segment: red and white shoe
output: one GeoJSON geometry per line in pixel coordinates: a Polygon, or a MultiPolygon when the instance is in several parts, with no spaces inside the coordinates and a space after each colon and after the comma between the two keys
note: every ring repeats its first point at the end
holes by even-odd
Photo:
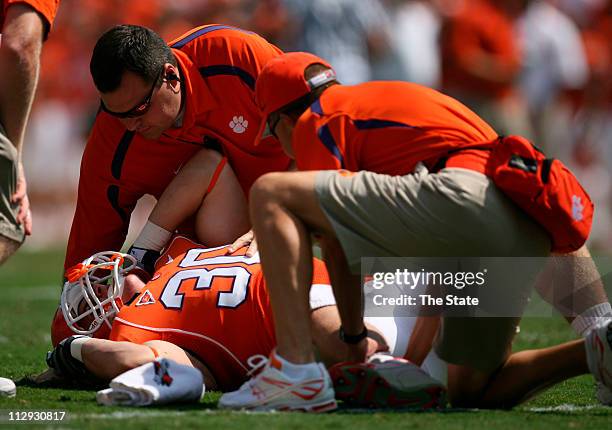
{"type": "Polygon", "coordinates": [[[337,400],[342,400],[348,405],[354,407],[379,408],[398,408],[417,409],[421,410],[444,407],[446,403],[446,390],[443,384],[429,376],[424,370],[412,363],[402,358],[396,358],[386,354],[375,354],[365,363],[340,363],[332,366],[329,370],[334,386],[337,400]]]}
{"type": "Polygon", "coordinates": [[[259,355],[250,357],[248,362],[252,369],[250,375],[262,368],[264,369],[242,385],[237,391],[225,393],[220,399],[218,403],[219,408],[228,409],[240,409],[266,411],[272,410],[285,411],[318,412],[328,412],[336,409],[337,405],[331,380],[327,371],[321,363],[313,363],[312,376],[306,379],[294,380],[288,377],[282,370],[282,365],[272,352],[269,358],[259,355]]]}
{"type": "Polygon", "coordinates": [[[589,333],[585,339],[585,343],[588,367],[590,371],[598,382],[602,384],[609,389],[612,389],[612,321],[595,328],[589,333]]]}

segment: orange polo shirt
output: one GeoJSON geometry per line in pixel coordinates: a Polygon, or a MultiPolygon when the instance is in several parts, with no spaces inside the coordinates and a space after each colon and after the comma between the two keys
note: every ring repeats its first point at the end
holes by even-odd
{"type": "Polygon", "coordinates": [[[223,149],[245,192],[256,179],[265,172],[287,170],[289,160],[276,140],[268,137],[255,147],[254,142],[262,118],[254,100],[254,83],[261,69],[267,61],[281,53],[279,49],[254,33],[222,25],[209,25],[196,28],[171,43],[180,68],[185,99],[185,109],[181,126],[167,130],[158,140],[149,140],[125,129],[119,120],[103,112],[99,112],[88,140],[82,160],[77,205],[70,234],[65,263],[66,269],[99,251],[120,249],[127,234],[130,216],[138,200],[146,194],[159,197],[180,168],[192,155],[204,146],[213,142],[223,149]]]}
{"type": "MultiPolygon", "coordinates": [[[[401,82],[369,82],[353,86],[335,85],[324,91],[322,95],[299,119],[294,129],[292,144],[298,169],[305,170],[346,169],[352,171],[364,170],[391,175],[403,175],[412,172],[418,162],[424,162],[429,168],[433,167],[440,157],[467,145],[488,142],[497,138],[496,132],[478,116],[458,101],[439,92],[416,84],[401,82]]],[[[487,156],[482,150],[475,157],[487,156]]]]}
{"type": "Polygon", "coordinates": [[[1,0],[0,17],[0,33],[3,26],[8,7],[14,4],[25,4],[31,7],[43,17],[46,29],[45,34],[45,38],[53,24],[59,5],[60,0],[1,0]]]}

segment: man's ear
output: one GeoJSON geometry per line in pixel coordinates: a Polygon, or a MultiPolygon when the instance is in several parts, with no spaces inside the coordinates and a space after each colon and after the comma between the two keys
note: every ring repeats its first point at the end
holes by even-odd
{"type": "Polygon", "coordinates": [[[178,83],[182,81],[178,75],[178,72],[176,67],[169,63],[166,63],[164,67],[164,75],[163,79],[173,87],[173,88],[177,87],[178,83]]]}

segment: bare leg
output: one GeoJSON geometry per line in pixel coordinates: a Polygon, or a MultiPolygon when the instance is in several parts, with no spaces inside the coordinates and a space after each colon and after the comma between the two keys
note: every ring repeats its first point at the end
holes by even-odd
{"type": "Polygon", "coordinates": [[[252,186],[250,200],[251,217],[258,242],[265,277],[270,295],[274,318],[278,353],[287,360],[299,364],[311,362],[315,360],[312,348],[312,337],[310,326],[308,293],[312,275],[312,254],[310,234],[304,222],[294,214],[298,211],[293,211],[287,207],[289,203],[294,205],[299,201],[310,211],[318,208],[314,201],[314,191],[312,186],[308,197],[308,186],[304,184],[299,192],[294,191],[283,179],[288,174],[269,174],[262,177],[252,186]],[[306,201],[310,196],[310,202],[306,201]]]}
{"type": "MultiPolygon", "coordinates": [[[[310,232],[315,232],[325,237],[335,237],[333,229],[319,206],[314,187],[316,172],[287,172],[263,175],[251,189],[250,204],[251,218],[258,241],[265,276],[274,314],[278,353],[289,361],[300,364],[315,361],[312,349],[312,335],[310,326],[308,294],[312,275],[312,248],[310,232]]],[[[362,307],[358,299],[350,305],[362,307]]],[[[334,289],[341,288],[347,286],[334,286],[334,289]]],[[[354,291],[357,297],[360,292],[354,291]]]]}
{"type": "Polygon", "coordinates": [[[247,214],[247,207],[246,200],[238,182],[231,168],[227,164],[223,169],[216,184],[210,193],[205,194],[222,156],[215,151],[203,149],[192,157],[181,169],[179,173],[168,186],[157,203],[150,216],[149,221],[162,228],[171,232],[192,215],[196,214],[196,234],[199,240],[209,246],[217,246],[229,243],[242,234],[249,230],[250,226],[247,214]]]}
{"type": "Polygon", "coordinates": [[[586,246],[570,254],[552,256],[537,282],[535,287],[538,294],[557,309],[570,323],[577,316],[592,307],[609,301],[598,271],[586,246]]]}
{"type": "Polygon", "coordinates": [[[511,355],[505,363],[498,371],[488,374],[468,367],[449,364],[449,379],[448,384],[450,401],[454,406],[492,408],[510,408],[517,405],[558,382],[589,372],[586,360],[586,355],[583,340],[577,340],[548,348],[535,350],[522,351],[511,355]]]}
{"type": "Polygon", "coordinates": [[[482,407],[490,407],[503,408],[512,407],[532,397],[543,390],[561,381],[589,372],[586,360],[586,354],[583,339],[566,343],[543,349],[522,351],[511,355],[500,371],[493,379],[487,389],[482,400],[482,407]]]}
{"type": "Polygon", "coordinates": [[[21,244],[17,242],[7,238],[0,236],[0,265],[2,265],[8,258],[14,254],[21,245],[21,244]]]}

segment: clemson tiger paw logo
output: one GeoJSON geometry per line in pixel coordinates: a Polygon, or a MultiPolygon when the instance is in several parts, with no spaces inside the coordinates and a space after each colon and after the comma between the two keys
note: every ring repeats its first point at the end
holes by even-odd
{"type": "Polygon", "coordinates": [[[240,134],[244,133],[248,127],[249,123],[243,116],[234,116],[232,120],[231,122],[230,120],[229,126],[235,133],[240,134]]]}

